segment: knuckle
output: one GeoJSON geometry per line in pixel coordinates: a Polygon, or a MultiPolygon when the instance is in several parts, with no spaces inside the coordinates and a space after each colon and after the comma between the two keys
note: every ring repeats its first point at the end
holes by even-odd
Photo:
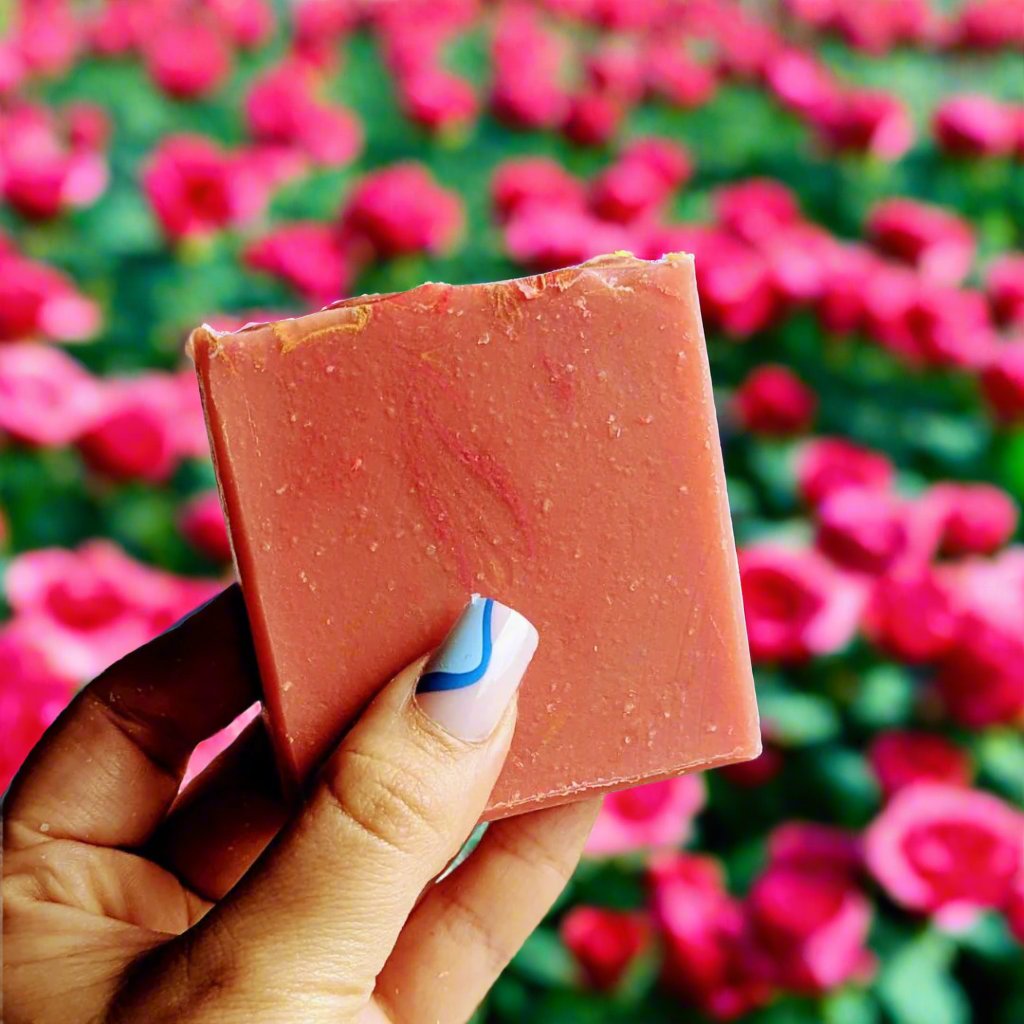
{"type": "Polygon", "coordinates": [[[445,913],[441,916],[442,926],[448,933],[455,947],[461,949],[475,949],[484,962],[487,971],[496,975],[504,969],[515,954],[517,947],[509,940],[502,941],[496,922],[484,914],[479,906],[469,897],[464,895],[457,886],[439,890],[445,906],[445,913]]]}
{"type": "Polygon", "coordinates": [[[413,771],[385,757],[364,749],[346,748],[341,751],[326,780],[327,794],[338,811],[354,827],[380,844],[404,854],[414,853],[442,834],[443,815],[431,788],[413,771]]]}

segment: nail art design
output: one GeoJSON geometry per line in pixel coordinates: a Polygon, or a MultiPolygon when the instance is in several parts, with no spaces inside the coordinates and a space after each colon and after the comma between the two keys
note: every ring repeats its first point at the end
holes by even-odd
{"type": "Polygon", "coordinates": [[[483,739],[493,730],[518,686],[537,646],[538,632],[522,615],[490,598],[475,594],[444,642],[429,660],[417,687],[416,698],[421,709],[448,731],[464,739],[483,739]]]}

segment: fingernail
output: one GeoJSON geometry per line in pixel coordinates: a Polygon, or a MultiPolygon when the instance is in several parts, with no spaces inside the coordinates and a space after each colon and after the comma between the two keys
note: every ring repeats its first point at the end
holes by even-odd
{"type": "Polygon", "coordinates": [[[416,689],[416,702],[424,713],[452,735],[465,740],[482,740],[492,733],[517,689],[538,645],[538,631],[523,615],[492,599],[474,595],[444,641],[427,662],[416,689]]]}

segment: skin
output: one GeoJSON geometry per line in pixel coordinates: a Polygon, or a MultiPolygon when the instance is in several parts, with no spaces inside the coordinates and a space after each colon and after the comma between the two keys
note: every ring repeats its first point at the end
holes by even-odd
{"type": "Polygon", "coordinates": [[[277,790],[268,740],[259,719],[179,797],[179,786],[191,749],[258,699],[258,682],[240,593],[233,587],[175,628],[122,660],[80,693],[29,758],[5,799],[3,836],[4,1010],[8,1024],[294,1023],[453,1024],[465,1021],[568,881],[598,810],[596,800],[541,811],[493,824],[468,861],[436,883],[478,820],[507,753],[515,724],[515,701],[489,738],[476,744],[457,740],[426,717],[412,699],[423,658],[392,679],[329,758],[300,809],[290,812],[277,790]]]}

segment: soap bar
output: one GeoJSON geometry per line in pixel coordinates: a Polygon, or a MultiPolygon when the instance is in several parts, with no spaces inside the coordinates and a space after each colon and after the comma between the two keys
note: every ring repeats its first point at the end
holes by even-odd
{"type": "Polygon", "coordinates": [[[649,262],[622,253],[538,276],[482,285],[425,284],[408,292],[345,300],[312,315],[222,333],[202,326],[191,339],[224,506],[263,677],[266,715],[286,784],[297,789],[383,683],[443,637],[473,592],[493,597],[523,613],[539,629],[540,646],[522,685],[514,745],[487,809],[489,818],[757,756],[760,738],[714,405],[691,258],[680,253],[649,262]]]}

